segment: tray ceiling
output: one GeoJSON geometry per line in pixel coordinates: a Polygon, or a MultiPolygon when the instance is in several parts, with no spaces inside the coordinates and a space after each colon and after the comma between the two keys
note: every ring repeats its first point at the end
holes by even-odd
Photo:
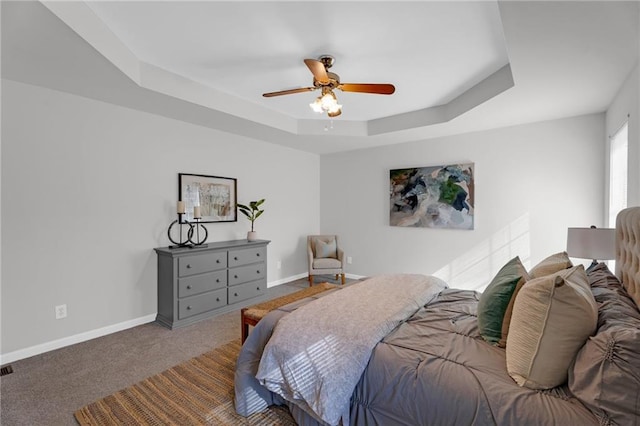
{"type": "Polygon", "coordinates": [[[640,15],[637,2],[582,1],[562,2],[487,1],[453,2],[329,1],[317,2],[125,1],[75,2],[2,2],[2,77],[37,84],[156,113],[230,132],[317,153],[335,152],[604,111],[638,60],[638,25],[640,15]],[[339,74],[343,82],[394,83],[397,92],[391,96],[336,92],[344,113],[334,120],[312,112],[308,105],[317,95],[317,91],[264,99],[261,93],[312,85],[312,76],[302,60],[329,53],[337,59],[332,71],[339,74]],[[113,66],[104,67],[104,58],[113,66]]]}

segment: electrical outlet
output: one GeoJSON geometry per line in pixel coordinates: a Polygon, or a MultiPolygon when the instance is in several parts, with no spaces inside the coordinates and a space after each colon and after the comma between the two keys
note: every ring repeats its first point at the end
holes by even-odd
{"type": "Polygon", "coordinates": [[[347,257],[347,262],[348,264],[352,264],[352,257],[350,256],[347,257]]]}
{"type": "Polygon", "coordinates": [[[68,305],[65,304],[61,305],[55,306],[55,318],[58,319],[62,319],[67,317],[67,306],[68,305]]]}
{"type": "Polygon", "coordinates": [[[281,269],[282,265],[282,262],[281,261],[277,261],[277,269],[281,269]]]}

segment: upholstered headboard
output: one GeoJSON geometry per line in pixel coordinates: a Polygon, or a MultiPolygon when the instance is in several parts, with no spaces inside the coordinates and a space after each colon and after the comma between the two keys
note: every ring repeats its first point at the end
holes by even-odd
{"type": "Polygon", "coordinates": [[[640,207],[633,207],[623,210],[618,214],[616,222],[616,275],[622,282],[624,286],[635,302],[640,310],[640,207]]]}

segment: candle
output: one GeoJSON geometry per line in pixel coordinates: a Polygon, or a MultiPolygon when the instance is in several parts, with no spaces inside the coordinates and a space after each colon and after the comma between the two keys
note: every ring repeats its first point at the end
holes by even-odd
{"type": "Polygon", "coordinates": [[[194,218],[201,218],[201,215],[200,206],[195,206],[194,209],[194,218]]]}
{"type": "Polygon", "coordinates": [[[184,214],[185,212],[185,205],[183,201],[178,201],[177,204],[177,213],[180,214],[184,214]]]}

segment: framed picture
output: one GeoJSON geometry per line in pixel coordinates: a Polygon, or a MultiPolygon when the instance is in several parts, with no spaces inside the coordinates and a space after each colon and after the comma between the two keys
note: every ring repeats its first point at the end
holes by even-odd
{"type": "Polygon", "coordinates": [[[193,221],[194,217],[194,207],[200,206],[201,223],[228,222],[233,222],[237,221],[237,211],[236,207],[237,193],[237,182],[235,178],[204,175],[179,173],[179,187],[178,200],[184,202],[185,213],[182,220],[193,221]]]}
{"type": "Polygon", "coordinates": [[[474,226],[474,197],[475,187],[473,163],[421,167],[390,170],[390,226],[413,227],[447,228],[473,230],[474,226]]]}

